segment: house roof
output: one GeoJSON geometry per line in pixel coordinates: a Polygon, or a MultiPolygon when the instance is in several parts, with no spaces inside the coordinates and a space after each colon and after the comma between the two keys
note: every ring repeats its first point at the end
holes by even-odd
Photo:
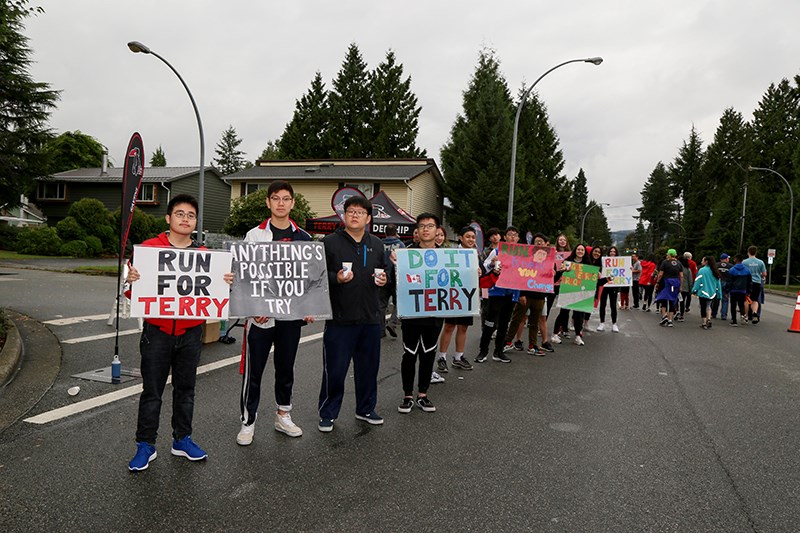
{"type": "Polygon", "coordinates": [[[339,160],[287,161],[258,161],[256,166],[225,176],[225,180],[257,179],[326,180],[334,180],[353,179],[379,181],[408,180],[430,171],[440,182],[442,178],[436,163],[431,159],[401,160],[339,160]]]}
{"type": "MultiPolygon", "coordinates": [[[[106,175],[102,175],[100,167],[94,168],[81,168],[57,173],[50,176],[43,176],[36,179],[42,181],[72,182],[114,182],[122,180],[124,167],[116,167],[108,168],[106,175]]],[[[198,174],[198,167],[145,167],[142,182],[170,182],[198,174]]],[[[215,167],[207,166],[204,171],[221,178],[219,171],[215,167]]]]}

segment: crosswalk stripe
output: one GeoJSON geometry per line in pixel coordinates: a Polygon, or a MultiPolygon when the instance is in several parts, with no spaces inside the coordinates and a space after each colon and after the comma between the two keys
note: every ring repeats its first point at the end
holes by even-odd
{"type": "MultiPolygon", "coordinates": [[[[116,336],[116,332],[110,332],[96,335],[64,340],[60,341],[63,344],[74,344],[96,340],[111,338],[116,336]]],[[[142,332],[138,329],[133,329],[129,330],[120,331],[119,334],[121,336],[135,334],[142,332]]]]}
{"type": "Polygon", "coordinates": [[[104,314],[100,315],[90,315],[86,316],[74,317],[55,319],[43,322],[44,324],[56,326],[60,326],[69,325],[99,320],[105,320],[108,318],[108,314],[104,314]]]}

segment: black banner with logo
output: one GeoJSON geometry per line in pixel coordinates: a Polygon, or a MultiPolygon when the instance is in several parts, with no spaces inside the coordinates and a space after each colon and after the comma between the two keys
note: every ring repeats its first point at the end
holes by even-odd
{"type": "Polygon", "coordinates": [[[125,164],[123,174],[122,193],[120,238],[120,259],[124,257],[126,243],[128,238],[137,196],[143,178],[144,160],[144,150],[141,137],[138,132],[135,132],[130,139],[125,159],[125,164]]]}

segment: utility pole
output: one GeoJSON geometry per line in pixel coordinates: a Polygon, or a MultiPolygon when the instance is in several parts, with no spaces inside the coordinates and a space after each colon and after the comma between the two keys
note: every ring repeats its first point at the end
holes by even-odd
{"type": "Polygon", "coordinates": [[[748,185],[745,181],[744,187],[743,204],[742,208],[740,236],[738,248],[738,253],[742,254],[743,238],[744,229],[745,221],[746,203],[747,195],[747,187],[748,185]]]}

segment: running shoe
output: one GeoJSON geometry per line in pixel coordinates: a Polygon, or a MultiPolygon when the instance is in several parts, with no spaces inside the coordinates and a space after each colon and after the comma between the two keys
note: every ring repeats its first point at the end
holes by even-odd
{"type": "Polygon", "coordinates": [[[581,336],[577,334],[574,340],[574,344],[580,346],[584,346],[585,344],[581,336]]]}
{"type": "Polygon", "coordinates": [[[447,361],[446,357],[440,357],[437,361],[437,371],[440,373],[448,373],[448,370],[447,361]]]}
{"type": "Polygon", "coordinates": [[[406,414],[411,412],[412,408],[413,408],[414,402],[413,398],[408,397],[404,397],[401,403],[398,407],[398,412],[406,414]]]}
{"type": "MultiPolygon", "coordinates": [[[[462,357],[458,359],[454,359],[452,366],[459,369],[464,370],[473,370],[473,365],[468,362],[465,358],[462,357]]],[[[481,360],[477,362],[482,362],[481,360]]]]}
{"type": "Polygon", "coordinates": [[[431,377],[430,383],[432,384],[441,383],[445,382],[445,378],[438,374],[437,372],[433,371],[431,377]]]}
{"type": "Polygon", "coordinates": [[[492,359],[495,361],[505,363],[510,363],[511,359],[501,352],[502,353],[497,353],[493,354],[492,359]]]}

